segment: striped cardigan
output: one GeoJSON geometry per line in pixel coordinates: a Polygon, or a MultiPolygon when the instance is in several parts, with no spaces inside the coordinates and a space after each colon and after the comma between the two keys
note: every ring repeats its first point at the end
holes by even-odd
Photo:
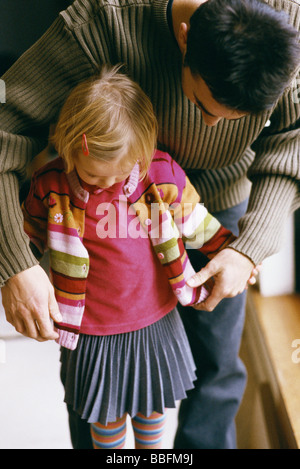
{"type": "MultiPolygon", "coordinates": [[[[234,239],[233,235],[208,213],[206,209],[199,201],[199,196],[182,169],[168,154],[157,151],[146,179],[139,182],[139,167],[135,166],[124,186],[124,194],[137,216],[139,223],[147,233],[159,260],[165,271],[175,295],[183,305],[192,305],[202,301],[207,295],[207,291],[204,287],[192,288],[186,284],[186,280],[195,273],[189,260],[184,243],[191,248],[200,249],[206,256],[211,257],[226,246],[234,239]]],[[[58,343],[72,350],[76,347],[85,306],[85,295],[89,266],[89,256],[83,242],[85,211],[90,194],[81,186],[75,170],[69,174],[65,173],[63,160],[59,157],[42,168],[33,177],[30,192],[23,206],[25,232],[29,235],[37,256],[41,256],[49,248],[51,275],[57,301],[63,318],[62,323],[54,325],[59,334],[58,343]]]]}

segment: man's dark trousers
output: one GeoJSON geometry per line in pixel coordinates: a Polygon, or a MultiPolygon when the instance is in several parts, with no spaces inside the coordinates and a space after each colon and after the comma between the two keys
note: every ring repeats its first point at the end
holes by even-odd
{"type": "MultiPolygon", "coordinates": [[[[245,292],[233,298],[222,300],[213,312],[199,311],[189,308],[178,306],[190,343],[197,368],[197,379],[194,389],[188,392],[188,398],[182,401],[179,412],[179,423],[174,445],[174,449],[236,449],[235,417],[244,392],[246,380],[246,370],[238,356],[244,323],[246,294],[245,292]]],[[[238,221],[246,211],[247,201],[237,206],[213,215],[227,228],[237,235],[238,231],[238,221]]],[[[202,261],[198,252],[194,250],[188,250],[188,254],[196,271],[200,270],[202,261]]]]}

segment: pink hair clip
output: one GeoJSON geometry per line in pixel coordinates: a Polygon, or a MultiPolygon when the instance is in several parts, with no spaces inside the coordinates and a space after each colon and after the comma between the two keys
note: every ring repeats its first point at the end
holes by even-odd
{"type": "Polygon", "coordinates": [[[87,156],[89,155],[89,149],[88,147],[86,134],[83,134],[82,137],[82,150],[84,155],[87,156]]]}

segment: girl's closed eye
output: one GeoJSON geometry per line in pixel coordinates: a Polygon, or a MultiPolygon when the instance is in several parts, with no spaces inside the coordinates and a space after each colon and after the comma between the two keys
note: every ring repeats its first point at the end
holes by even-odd
{"type": "Polygon", "coordinates": [[[111,187],[115,184],[126,180],[129,176],[137,160],[132,160],[132,158],[125,153],[120,156],[109,161],[105,160],[98,160],[95,158],[85,155],[81,152],[79,152],[74,159],[74,164],[77,172],[81,180],[90,185],[99,187],[103,189],[111,187]]]}

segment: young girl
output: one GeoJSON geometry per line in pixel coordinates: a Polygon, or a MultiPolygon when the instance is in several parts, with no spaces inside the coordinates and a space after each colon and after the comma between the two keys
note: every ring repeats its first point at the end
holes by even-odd
{"type": "Polygon", "coordinates": [[[151,103],[139,86],[119,71],[118,67],[105,67],[99,76],[78,85],[71,93],[62,109],[53,139],[60,156],[35,173],[28,198],[23,205],[25,228],[38,258],[49,248],[52,280],[63,321],[55,326],[59,336],[62,365],[66,371],[65,402],[90,424],[94,448],[123,448],[125,441],[127,413],[132,417],[136,448],[160,448],[165,408],[175,408],[175,402],[185,398],[195,379],[195,367],[186,336],[176,306],[178,299],[184,306],[201,302],[208,292],[203,288],[191,289],[185,282],[194,272],[187,256],[184,242],[210,257],[232,240],[232,236],[207,212],[183,171],[168,154],[155,150],[157,125],[151,103]]]}

